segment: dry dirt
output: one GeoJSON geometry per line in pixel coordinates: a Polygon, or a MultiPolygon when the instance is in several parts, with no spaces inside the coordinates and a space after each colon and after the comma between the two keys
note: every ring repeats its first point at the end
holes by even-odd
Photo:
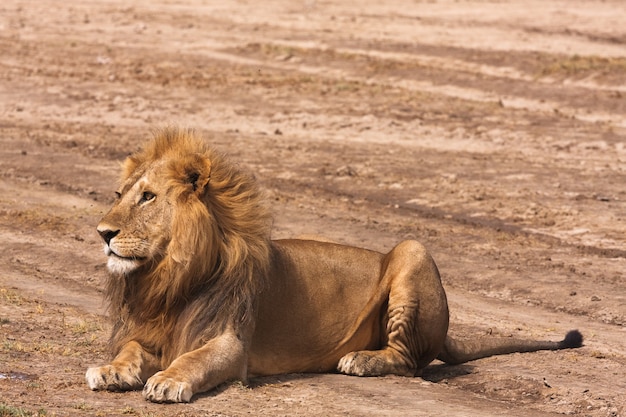
{"type": "Polygon", "coordinates": [[[0,415],[238,416],[242,415],[473,416],[626,415],[626,204],[626,4],[620,0],[458,0],[406,1],[268,0],[263,2],[187,0],[1,1],[0,14],[0,415]],[[275,237],[315,234],[385,252],[401,239],[417,238],[432,251],[442,273],[451,304],[452,333],[460,337],[507,336],[558,339],[574,327],[585,333],[585,346],[577,350],[508,355],[457,366],[431,365],[422,378],[360,378],[337,375],[285,375],[224,386],[185,405],[156,405],[145,402],[139,393],[90,392],[83,381],[86,367],[104,363],[109,328],[101,295],[105,259],[94,227],[113,199],[120,161],[151,135],[151,129],[169,124],[192,127],[257,175],[275,205],[275,237]]]}

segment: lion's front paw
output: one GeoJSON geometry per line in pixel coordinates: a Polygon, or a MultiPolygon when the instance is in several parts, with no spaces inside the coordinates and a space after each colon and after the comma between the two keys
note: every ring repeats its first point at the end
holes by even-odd
{"type": "Polygon", "coordinates": [[[89,368],[86,373],[86,380],[90,389],[95,390],[107,390],[111,391],[130,390],[140,388],[143,384],[143,383],[136,373],[129,369],[121,369],[111,365],[108,365],[99,367],[89,368]]]}
{"type": "Polygon", "coordinates": [[[189,402],[193,394],[192,388],[190,383],[176,380],[176,379],[166,376],[164,372],[160,372],[149,378],[143,390],[143,396],[148,400],[161,403],[166,402],[189,402]]]}

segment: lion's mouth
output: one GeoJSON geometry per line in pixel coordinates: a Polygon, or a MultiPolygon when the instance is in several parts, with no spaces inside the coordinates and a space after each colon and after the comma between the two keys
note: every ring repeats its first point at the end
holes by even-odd
{"type": "Polygon", "coordinates": [[[123,256],[117,253],[108,246],[105,246],[105,253],[108,257],[112,257],[117,259],[129,261],[142,261],[146,259],[145,257],[133,256],[123,256]]]}
{"type": "Polygon", "coordinates": [[[108,268],[111,273],[116,274],[128,275],[139,268],[144,265],[147,258],[141,257],[129,257],[121,256],[113,251],[111,250],[107,250],[107,254],[108,258],[107,265],[108,268]]]}
{"type": "Polygon", "coordinates": [[[111,252],[110,256],[114,257],[118,259],[130,261],[142,261],[146,259],[145,257],[141,257],[135,256],[128,257],[122,256],[112,251],[111,252]]]}
{"type": "Polygon", "coordinates": [[[112,252],[111,255],[112,256],[118,259],[126,260],[131,261],[142,261],[146,259],[145,257],[139,257],[135,256],[129,257],[125,257],[112,252]]]}

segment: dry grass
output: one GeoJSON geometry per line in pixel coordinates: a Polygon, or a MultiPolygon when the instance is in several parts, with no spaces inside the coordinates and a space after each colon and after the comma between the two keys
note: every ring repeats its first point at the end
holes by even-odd
{"type": "Polygon", "coordinates": [[[574,56],[554,57],[550,57],[545,64],[541,67],[539,72],[541,76],[557,76],[561,75],[568,76],[585,76],[597,73],[606,75],[615,73],[619,73],[623,74],[626,70],[626,58],[612,58],[593,56],[586,56],[572,55],[574,56]]]}
{"type": "Polygon", "coordinates": [[[0,417],[33,417],[48,416],[48,414],[45,410],[41,409],[35,411],[31,411],[18,407],[16,407],[0,403],[0,417]]]}
{"type": "Polygon", "coordinates": [[[22,296],[15,292],[11,290],[3,288],[0,288],[0,302],[10,305],[18,306],[23,304],[25,300],[22,296]]]}

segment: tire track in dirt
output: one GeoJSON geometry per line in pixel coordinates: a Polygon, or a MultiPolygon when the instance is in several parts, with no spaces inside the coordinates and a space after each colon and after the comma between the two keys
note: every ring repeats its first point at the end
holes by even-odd
{"type": "MultiPolygon", "coordinates": [[[[295,71],[310,75],[368,84],[382,84],[417,92],[424,92],[458,99],[498,104],[503,107],[526,110],[536,113],[552,114],[556,111],[567,117],[584,121],[609,123],[618,127],[626,127],[625,107],[615,112],[615,106],[621,104],[619,99],[626,90],[623,85],[605,85],[575,79],[567,81],[567,89],[555,84],[555,78],[540,74],[544,72],[553,72],[558,75],[558,65],[568,65],[568,58],[562,58],[562,62],[535,69],[535,73],[528,74],[515,68],[480,64],[454,58],[429,56],[413,45],[414,53],[391,52],[382,50],[347,48],[296,42],[277,42],[267,40],[237,48],[234,55],[204,50],[202,54],[212,58],[242,65],[295,71]],[[257,54],[259,49],[270,55],[269,60],[254,60],[240,55],[257,54]],[[363,67],[350,66],[350,61],[361,63],[372,68],[371,74],[360,74],[349,70],[363,70],[363,67]],[[433,82],[427,74],[437,70],[445,83],[433,82]],[[313,56],[318,65],[302,63],[313,56]],[[588,107],[590,95],[594,97],[592,107],[588,107]]],[[[614,63],[613,73],[621,73],[626,67],[626,60],[619,60],[614,63]]],[[[583,75],[594,76],[594,70],[579,70],[583,75]]],[[[608,60],[601,68],[599,63],[595,65],[605,71],[610,64],[608,60]]],[[[581,58],[580,66],[590,65],[581,58]]],[[[473,56],[480,55],[482,51],[475,51],[473,56]]],[[[575,58],[571,65],[577,63],[575,58]]]]}

